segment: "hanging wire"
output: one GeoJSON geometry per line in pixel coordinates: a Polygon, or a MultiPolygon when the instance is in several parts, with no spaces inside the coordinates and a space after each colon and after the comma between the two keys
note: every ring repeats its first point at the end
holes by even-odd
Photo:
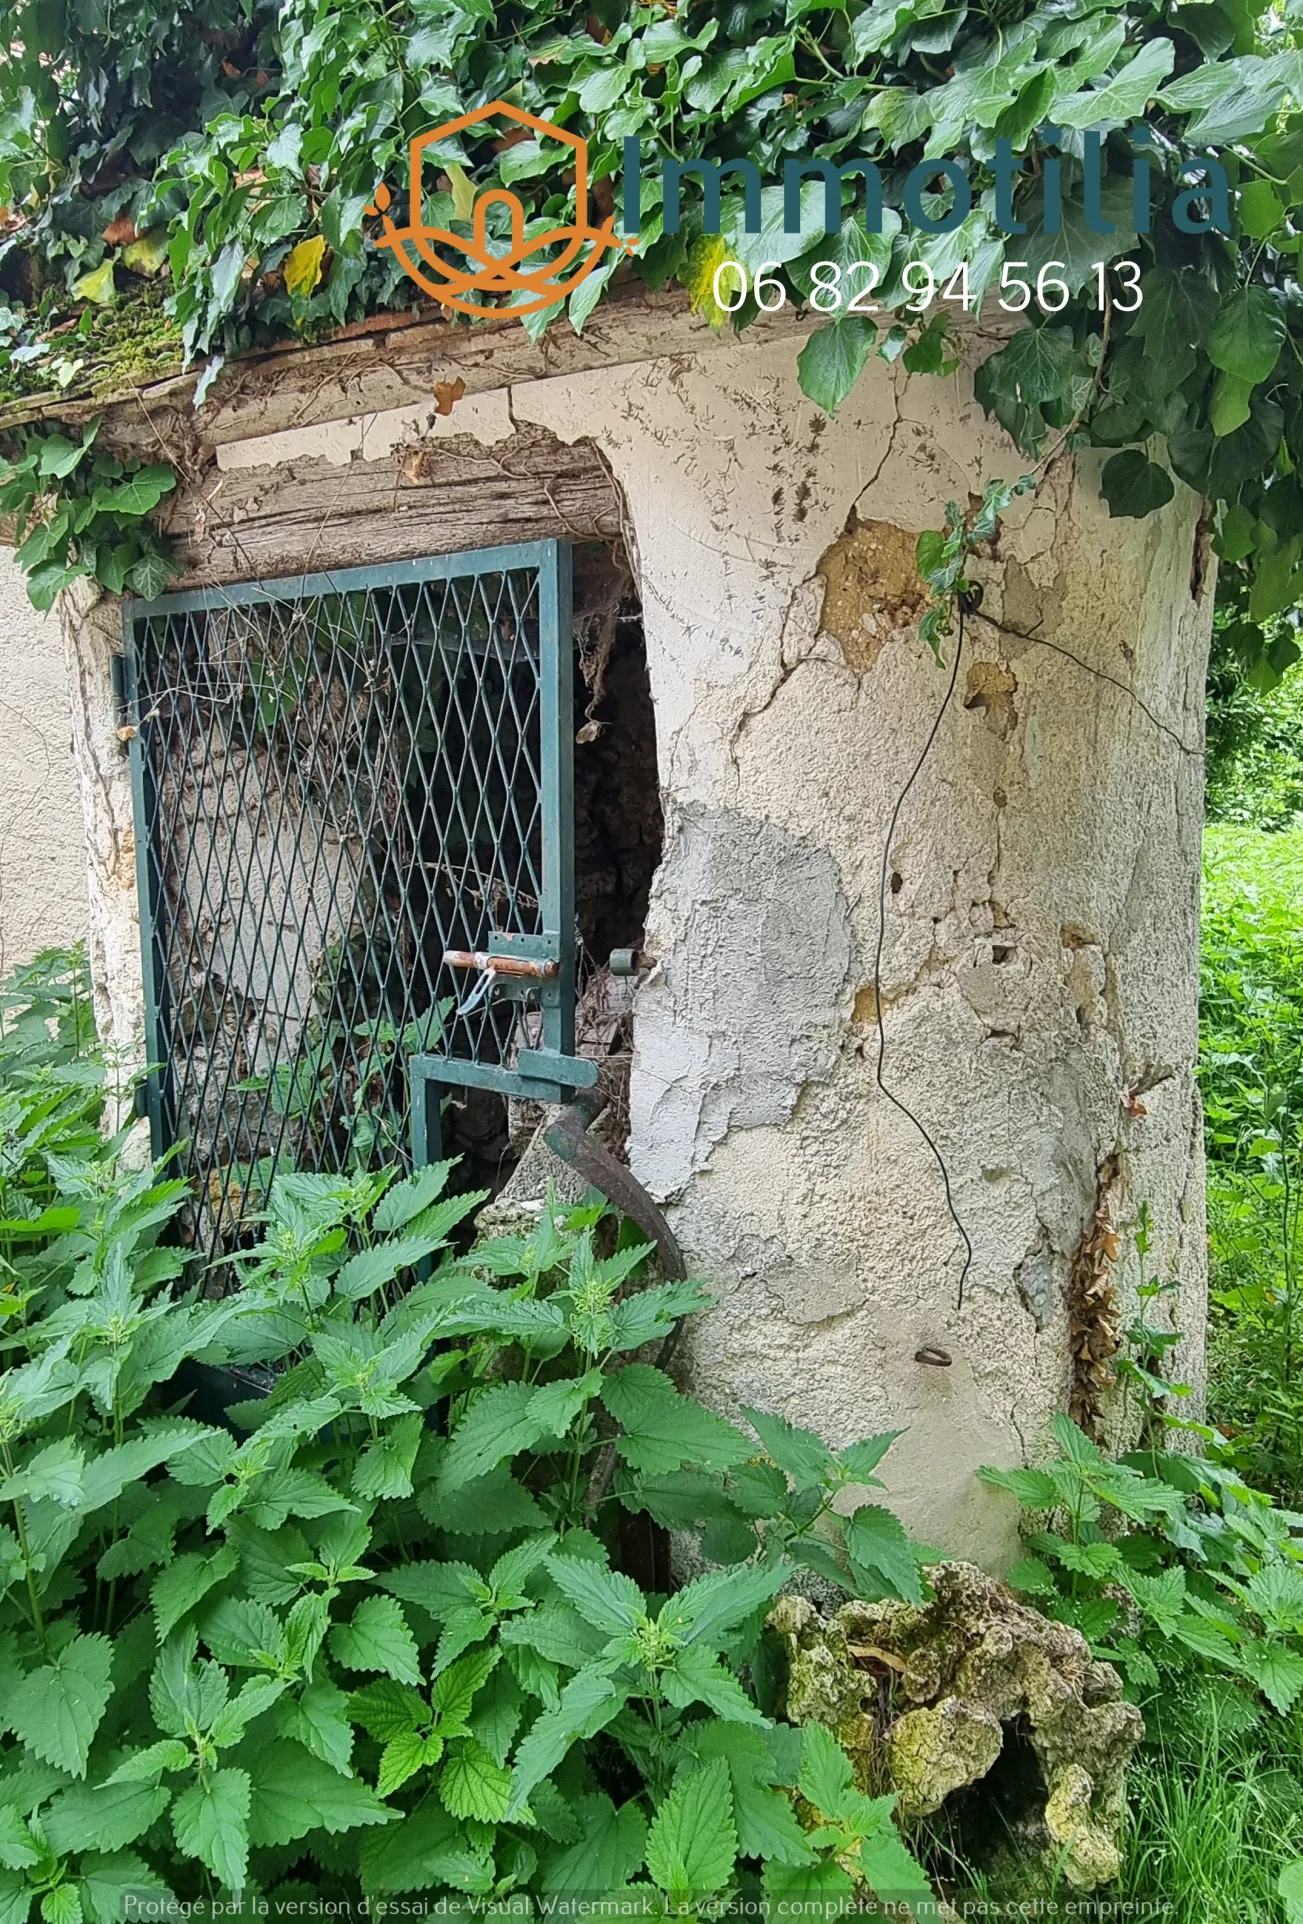
{"type": "Polygon", "coordinates": [[[883,850],[878,893],[878,927],[873,976],[877,1048],[875,1078],[878,1089],[896,1109],[910,1121],[928,1147],[941,1174],[947,1210],[963,1244],[965,1256],[959,1280],[956,1308],[962,1311],[965,1285],[973,1260],[973,1245],[954,1203],[949,1171],[938,1144],[915,1112],[887,1085],[883,1073],[886,1045],[882,1010],[881,971],[885,937],[886,899],[892,847],[901,811],[933,748],[956,687],[964,643],[966,614],[977,604],[962,592],[958,600],[958,629],[954,660],[948,686],[920,753],[893,806],[883,850]]]}

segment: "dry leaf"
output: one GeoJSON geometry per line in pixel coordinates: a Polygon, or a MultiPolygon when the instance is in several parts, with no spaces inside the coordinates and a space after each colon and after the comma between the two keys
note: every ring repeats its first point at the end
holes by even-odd
{"type": "Polygon", "coordinates": [[[108,224],[102,232],[101,238],[110,246],[122,246],[135,242],[139,236],[132,218],[125,216],[120,216],[108,224]]]}
{"type": "Polygon", "coordinates": [[[465,379],[459,376],[454,382],[437,382],[434,387],[436,411],[440,416],[447,416],[451,414],[455,405],[466,393],[465,379]]]}

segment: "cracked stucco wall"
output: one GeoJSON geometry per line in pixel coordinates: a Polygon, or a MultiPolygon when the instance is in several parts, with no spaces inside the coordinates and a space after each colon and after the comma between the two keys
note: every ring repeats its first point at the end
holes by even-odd
{"type": "Polygon", "coordinates": [[[36,612],[27,598],[24,576],[10,555],[0,556],[0,644],[3,648],[4,691],[0,698],[5,746],[0,758],[0,977],[44,947],[67,945],[85,937],[88,920],[79,790],[71,749],[72,718],[65,651],[57,617],[36,612]]]}
{"type": "MultiPolygon", "coordinates": [[[[721,1301],[693,1330],[683,1358],[697,1391],[721,1408],[764,1403],[840,1442],[880,1429],[905,1429],[882,1471],[892,1499],[922,1539],[990,1563],[1014,1552],[1012,1508],[973,1479],[977,1466],[1035,1457],[1070,1386],[1064,1285],[1095,1203],[1098,1166],[1119,1149],[1118,1226],[1149,1202],[1155,1267],[1178,1280],[1185,1374],[1200,1379],[1205,1286],[1200,1119],[1194,1085],[1203,677],[1212,601],[1191,493],[1143,523],[1107,519],[1091,455],[1055,463],[1034,500],[1017,504],[981,570],[985,595],[935,747],[902,809],[889,866],[881,979],[886,1081],[937,1142],[973,1256],[959,1304],[964,1252],[928,1142],[876,1087],[878,891],[888,820],[937,713],[948,679],[916,636],[921,597],[909,564],[914,537],[993,475],[1017,476],[1023,464],[973,401],[970,369],[945,382],[874,364],[831,421],[798,392],[795,341],[771,341],[520,383],[461,403],[446,423],[410,402],[378,416],[223,445],[218,472],[261,471],[258,513],[277,512],[277,463],[292,454],[295,487],[319,468],[358,474],[432,428],[497,446],[524,429],[593,444],[619,485],[642,597],[666,825],[665,859],[653,889],[646,944],[657,964],[637,994],[630,1159],[721,1301]],[[949,1353],[948,1368],[916,1361],[925,1345],[949,1353]]],[[[102,1003],[134,1022],[126,886],[101,887],[102,1003]]],[[[115,787],[107,861],[130,835],[115,787]]],[[[91,620],[80,659],[99,647],[91,620]]]]}
{"type": "Polygon", "coordinates": [[[1016,507],[983,574],[983,616],[969,622],[957,696],[901,816],[890,863],[882,976],[886,1080],[936,1139],[974,1255],[958,1307],[963,1251],[928,1144],[875,1087],[874,973],[880,864],[891,811],[940,705],[947,678],[917,639],[918,587],[906,564],[914,535],[1019,460],[974,403],[967,373],[946,383],[873,366],[831,422],[799,394],[792,343],[517,387],[514,416],[598,441],[623,489],[637,550],[667,818],[666,857],[652,902],[647,944],[659,965],[638,996],[631,1161],[722,1300],[689,1342],[694,1387],[717,1405],[766,1404],[841,1441],[872,1430],[906,1428],[882,1471],[892,1496],[923,1539],[988,1561],[1014,1550],[1010,1511],[973,1480],[977,1465],[1034,1456],[1067,1392],[1069,1361],[1062,1288],[1095,1199],[1097,1165],[1122,1145],[1121,1224],[1147,1199],[1163,1273],[1180,1278],[1185,1374],[1201,1375],[1205,1280],[1200,1120],[1194,1083],[1203,680],[1212,583],[1190,590],[1198,504],[1189,493],[1143,524],[1107,518],[1091,456],[1056,463],[1032,505],[1016,507]],[[930,1344],[951,1355],[949,1368],[914,1360],[930,1344]]]}

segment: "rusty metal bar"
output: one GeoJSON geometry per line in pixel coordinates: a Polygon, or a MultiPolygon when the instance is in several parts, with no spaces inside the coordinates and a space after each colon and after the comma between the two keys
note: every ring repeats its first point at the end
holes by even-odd
{"type": "Polygon", "coordinates": [[[459,969],[481,971],[492,971],[495,975],[520,977],[538,980],[552,980],[560,974],[560,963],[554,959],[541,959],[483,951],[448,950],[443,953],[442,961],[446,966],[459,969]]]}

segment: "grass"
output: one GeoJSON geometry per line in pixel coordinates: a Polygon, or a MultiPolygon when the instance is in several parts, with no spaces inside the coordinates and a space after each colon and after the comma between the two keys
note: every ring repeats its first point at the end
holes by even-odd
{"type": "MultiPolygon", "coordinates": [[[[1223,819],[1205,831],[1202,945],[1201,1075],[1206,1117],[1211,1301],[1208,1414],[1234,1442],[1242,1471],[1291,1506],[1303,1510],[1303,816],[1282,827],[1285,801],[1303,807],[1303,713],[1292,744],[1249,742],[1240,756],[1240,777],[1254,757],[1266,800],[1232,781],[1229,757],[1214,795],[1223,819]]],[[[1128,1774],[1128,1813],[1121,1876],[1083,1915],[1164,1918],[1168,1924],[1303,1924],[1303,1904],[1288,1909],[1277,1888],[1283,1868],[1303,1856],[1303,1704],[1286,1718],[1265,1709],[1254,1727],[1236,1732],[1205,1723],[1144,1744],[1128,1774]]],[[[953,1899],[960,1918],[1071,1915],[1066,1906],[1083,1901],[1042,1865],[1015,1858],[1006,1843],[987,1871],[961,1876],[953,1899]]],[[[1303,694],[1303,663],[1286,695],[1296,705],[1303,694]]]]}
{"type": "Polygon", "coordinates": [[[1201,1042],[1201,1076],[1205,1100],[1212,1321],[1210,1331],[1210,1416],[1235,1440],[1243,1469],[1293,1505],[1303,1499],[1303,831],[1302,825],[1280,833],[1222,826],[1208,829],[1205,846],[1201,1042]]]}

